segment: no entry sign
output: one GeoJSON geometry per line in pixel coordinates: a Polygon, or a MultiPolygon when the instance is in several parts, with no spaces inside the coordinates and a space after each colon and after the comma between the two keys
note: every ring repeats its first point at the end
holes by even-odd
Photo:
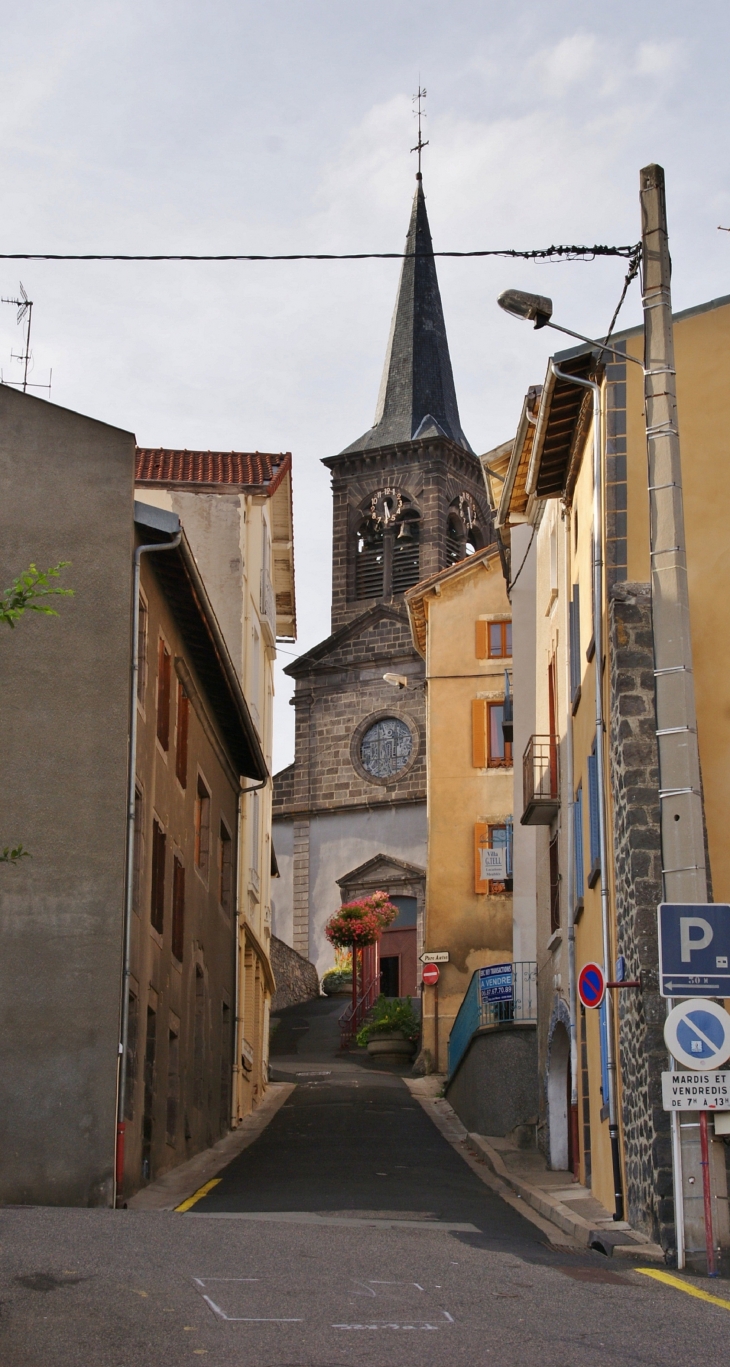
{"type": "Polygon", "coordinates": [[[588,963],[581,970],[578,982],[578,990],[581,1003],[587,1008],[594,1009],[601,1006],[605,993],[605,977],[602,967],[596,963],[588,963]]]}
{"type": "Polygon", "coordinates": [[[439,982],[440,972],[438,965],[434,963],[428,963],[424,965],[422,972],[422,980],[425,985],[435,985],[439,982]]]}

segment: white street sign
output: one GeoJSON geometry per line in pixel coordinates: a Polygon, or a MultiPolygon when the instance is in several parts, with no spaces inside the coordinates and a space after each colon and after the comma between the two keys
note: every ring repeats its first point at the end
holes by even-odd
{"type": "Polygon", "coordinates": [[[683,1001],[673,1008],[667,1017],[664,1028],[664,1036],[667,1047],[675,1059],[686,1068],[700,1067],[705,1071],[715,1071],[730,1058],[730,1016],[725,1010],[710,999],[683,1001]]]}
{"type": "Polygon", "coordinates": [[[449,951],[439,951],[437,952],[423,953],[420,957],[421,962],[426,963],[449,963],[449,951]]]}
{"type": "Polygon", "coordinates": [[[481,880],[505,881],[507,877],[507,850],[505,846],[495,847],[496,848],[481,847],[479,852],[481,864],[481,880]]]}
{"type": "Polygon", "coordinates": [[[674,1072],[664,1071],[662,1075],[662,1086],[663,1108],[668,1111],[673,1110],[699,1110],[706,1109],[730,1111],[730,1071],[717,1071],[708,1073],[674,1072]]]}

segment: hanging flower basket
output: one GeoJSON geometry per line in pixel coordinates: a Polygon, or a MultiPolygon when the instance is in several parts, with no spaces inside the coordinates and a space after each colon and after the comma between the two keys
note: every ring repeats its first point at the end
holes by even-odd
{"type": "Polygon", "coordinates": [[[337,913],[330,918],[325,927],[325,936],[337,948],[358,949],[375,943],[396,917],[398,909],[389,899],[387,893],[378,891],[370,896],[344,904],[339,909],[337,913]]]}

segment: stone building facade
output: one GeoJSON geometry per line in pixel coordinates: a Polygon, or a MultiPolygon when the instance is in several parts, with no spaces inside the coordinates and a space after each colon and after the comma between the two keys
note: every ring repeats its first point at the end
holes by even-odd
{"type": "Polygon", "coordinates": [[[480,466],[461,429],[421,179],[418,180],[374,426],[337,456],[325,458],[333,488],[332,635],[287,667],[295,682],[296,735],[294,763],[274,778],[274,841],[281,878],[272,894],[274,933],[326,972],[334,955],[324,936],[324,924],[340,903],[354,873],[371,860],[402,860],[421,881],[415,902],[422,908],[426,858],[426,800],[424,667],[412,641],[403,594],[416,583],[490,542],[491,522],[480,466]],[[401,687],[383,678],[388,674],[400,676],[401,687]]]}

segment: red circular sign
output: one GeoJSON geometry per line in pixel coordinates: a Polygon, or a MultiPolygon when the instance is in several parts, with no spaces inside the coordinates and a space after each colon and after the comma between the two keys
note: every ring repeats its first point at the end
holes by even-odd
{"type": "Polygon", "coordinates": [[[440,974],[438,965],[434,963],[428,963],[424,965],[422,972],[422,980],[425,985],[434,985],[438,983],[440,974]]]}
{"type": "Polygon", "coordinates": [[[604,998],[606,985],[604,972],[599,964],[593,962],[585,965],[581,970],[578,981],[578,991],[581,1002],[587,1008],[594,1009],[600,1007],[604,998]]]}

